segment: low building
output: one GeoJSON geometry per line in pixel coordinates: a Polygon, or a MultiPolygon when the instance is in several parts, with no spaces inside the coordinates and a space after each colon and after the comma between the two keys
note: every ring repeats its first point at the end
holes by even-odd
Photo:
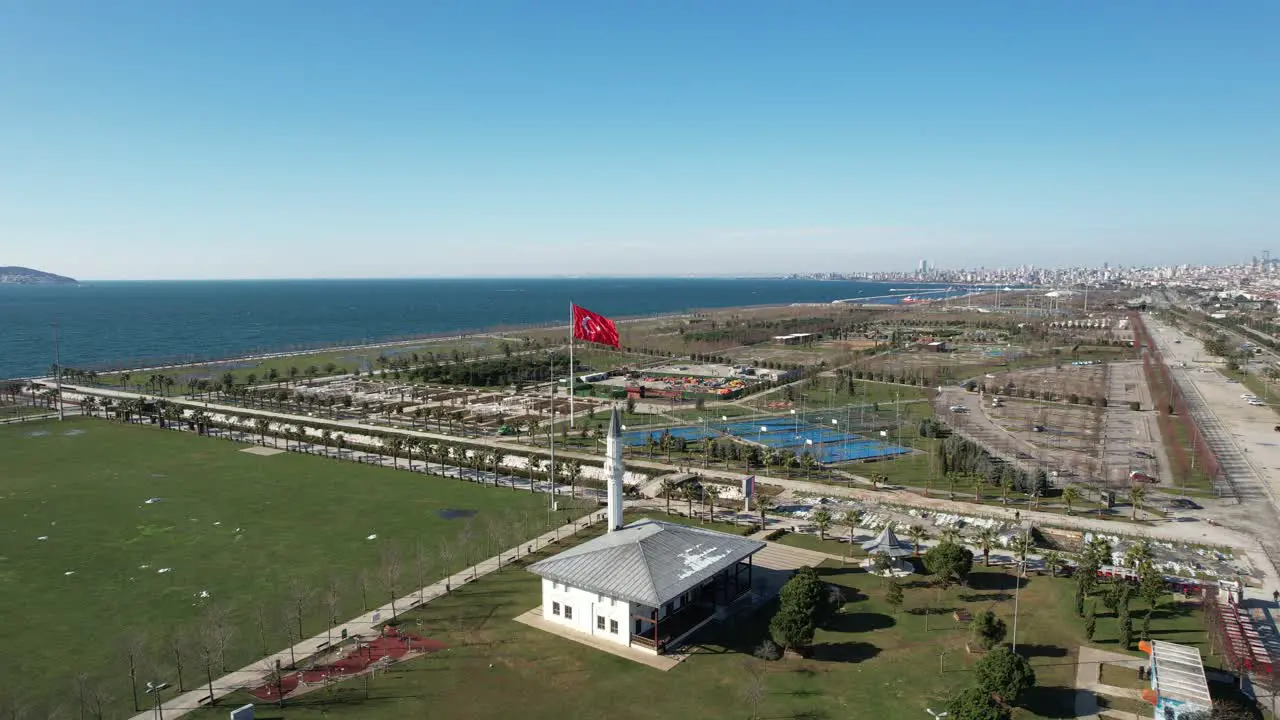
{"type": "Polygon", "coordinates": [[[812,333],[793,333],[785,335],[773,336],[773,342],[786,345],[796,345],[814,342],[818,337],[812,333]]]}
{"type": "Polygon", "coordinates": [[[529,566],[529,571],[542,577],[542,618],[594,637],[659,653],[711,620],[750,590],[753,577],[752,556],[764,547],[764,543],[734,535],[645,518],[529,566]]]}
{"type": "Polygon", "coordinates": [[[1142,691],[1143,699],[1154,705],[1154,720],[1180,720],[1186,717],[1211,712],[1212,700],[1208,687],[1200,652],[1197,648],[1158,640],[1141,641],[1140,648],[1149,654],[1149,665],[1150,689],[1142,691]]]}
{"type": "Polygon", "coordinates": [[[604,466],[607,495],[607,533],[530,566],[528,570],[542,578],[542,620],[597,638],[658,654],[711,620],[751,590],[753,579],[752,556],[766,546],[763,542],[716,531],[647,519],[623,526],[623,465],[620,416],[616,406],[611,412],[604,466]]]}

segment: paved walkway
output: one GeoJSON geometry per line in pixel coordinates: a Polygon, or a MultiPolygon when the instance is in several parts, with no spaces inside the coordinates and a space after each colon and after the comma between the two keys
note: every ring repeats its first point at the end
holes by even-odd
{"type": "MultiPolygon", "coordinates": [[[[265,670],[279,664],[286,668],[295,663],[300,667],[304,660],[326,649],[330,638],[339,638],[344,630],[350,636],[377,637],[381,624],[393,618],[391,604],[387,604],[325,631],[214,680],[213,693],[215,701],[242,689],[262,685],[265,670]]],[[[540,550],[591,526],[593,522],[603,519],[603,511],[592,513],[466,568],[457,573],[398,599],[394,605],[400,614],[428,603],[448,593],[447,588],[456,588],[505,567],[518,555],[524,558],[529,547],[540,550]]],[[[164,716],[168,718],[178,717],[208,704],[209,689],[207,684],[163,703],[164,716]]],[[[149,709],[134,716],[133,720],[154,720],[154,711],[149,709]]]]}
{"type": "Polygon", "coordinates": [[[1075,712],[1078,719],[1095,720],[1101,716],[1096,697],[1097,694],[1141,699],[1140,691],[1128,688],[1105,685],[1099,682],[1100,667],[1104,663],[1113,664],[1136,668],[1145,664],[1142,659],[1118,653],[1098,649],[1087,646],[1080,646],[1078,650],[1075,683],[1075,712]]]}

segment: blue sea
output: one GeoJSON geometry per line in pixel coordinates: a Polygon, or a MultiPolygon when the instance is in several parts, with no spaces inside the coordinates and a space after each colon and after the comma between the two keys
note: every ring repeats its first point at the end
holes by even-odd
{"type": "Polygon", "coordinates": [[[521,325],[567,322],[569,301],[610,316],[623,317],[722,307],[785,304],[887,296],[892,289],[919,285],[864,282],[758,279],[461,279],[89,282],[76,286],[0,286],[0,379],[47,374],[53,361],[53,325],[58,324],[62,365],[84,369],[102,369],[226,358],[250,354],[466,332],[521,325]]]}

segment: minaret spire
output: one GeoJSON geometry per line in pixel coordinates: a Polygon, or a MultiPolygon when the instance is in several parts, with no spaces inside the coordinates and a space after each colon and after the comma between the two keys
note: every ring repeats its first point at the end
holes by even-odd
{"type": "Polygon", "coordinates": [[[603,467],[607,489],[607,511],[608,531],[612,532],[621,528],[623,524],[623,479],[625,471],[623,460],[623,446],[621,424],[621,417],[618,407],[614,406],[611,411],[610,421],[606,443],[606,453],[603,467]]]}

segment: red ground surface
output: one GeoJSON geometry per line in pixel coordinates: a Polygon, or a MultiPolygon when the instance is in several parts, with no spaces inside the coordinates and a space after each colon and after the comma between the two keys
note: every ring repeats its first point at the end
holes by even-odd
{"type": "Polygon", "coordinates": [[[444,643],[399,631],[394,628],[385,628],[383,635],[372,641],[359,644],[335,662],[291,673],[283,677],[279,683],[272,683],[249,690],[251,694],[265,701],[278,700],[278,691],[286,697],[298,689],[301,684],[318,684],[327,679],[342,679],[356,675],[385,658],[396,661],[411,653],[425,653],[436,652],[447,647],[444,643]]]}

